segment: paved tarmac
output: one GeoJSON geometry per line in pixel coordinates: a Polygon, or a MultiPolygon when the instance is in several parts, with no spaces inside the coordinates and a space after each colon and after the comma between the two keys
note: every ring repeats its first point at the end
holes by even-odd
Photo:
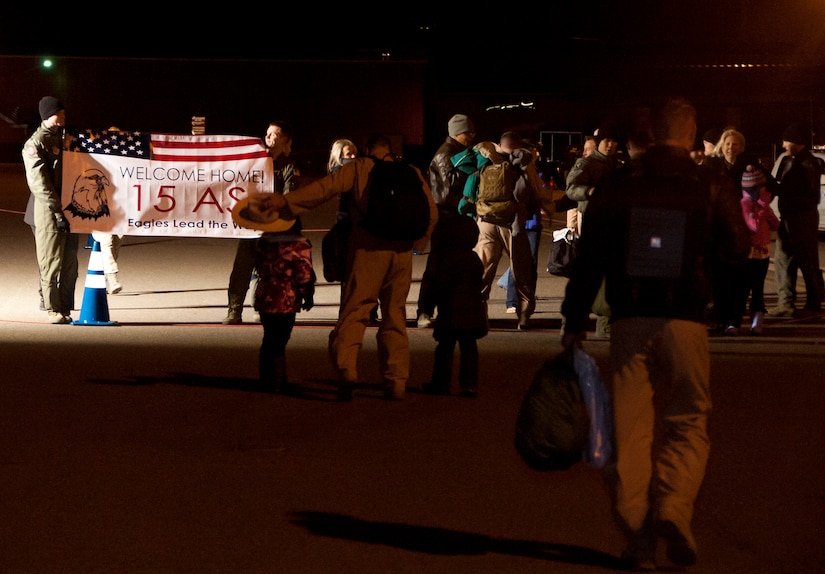
{"type": "MultiPolygon", "coordinates": [[[[373,327],[366,332],[360,366],[365,383],[353,403],[335,403],[333,377],[326,355],[326,340],[337,313],[338,286],[319,283],[315,309],[301,314],[288,350],[290,377],[306,389],[301,398],[266,395],[255,390],[261,329],[247,308],[244,326],[222,326],[235,240],[127,237],[120,259],[123,293],[106,299],[112,326],[49,325],[38,304],[33,238],[21,218],[27,193],[18,166],[0,166],[0,529],[0,573],[468,573],[587,573],[613,570],[623,542],[611,518],[609,496],[600,471],[580,463],[565,472],[541,473],[526,468],[512,446],[517,405],[538,366],[558,350],[559,308],[566,280],[540,272],[535,329],[517,333],[514,316],[505,314],[503,291],[495,288],[491,302],[492,333],[480,341],[482,381],[478,400],[421,395],[416,388],[429,378],[434,346],[431,329],[410,328],[412,371],[406,400],[392,403],[381,399],[373,327]]],[[[693,573],[802,573],[823,571],[825,511],[822,375],[825,364],[825,324],[822,320],[769,322],[764,338],[711,339],[714,403],[711,460],[693,524],[701,552],[693,573]]],[[[303,219],[315,246],[331,220],[331,209],[323,208],[303,219]]],[[[607,341],[589,340],[585,345],[607,375],[607,341]]],[[[77,300],[80,307],[89,252],[81,250],[77,300]]],[[[414,317],[417,282],[408,299],[409,317],[414,317]]],[[[419,279],[426,258],[416,258],[415,279],[419,279]]],[[[550,239],[545,235],[541,257],[544,262],[550,239]]],[[[776,300],[769,275],[768,301],[776,300]]]]}

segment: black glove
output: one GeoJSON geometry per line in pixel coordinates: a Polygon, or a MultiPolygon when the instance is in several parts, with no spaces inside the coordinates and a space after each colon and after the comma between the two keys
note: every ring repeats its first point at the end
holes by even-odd
{"type": "Polygon", "coordinates": [[[57,232],[66,233],[70,233],[70,226],[69,222],[65,217],[61,216],[55,216],[55,224],[57,232]]]}
{"type": "Polygon", "coordinates": [[[312,295],[308,295],[303,297],[301,308],[306,311],[309,311],[314,305],[314,296],[312,295]]]}

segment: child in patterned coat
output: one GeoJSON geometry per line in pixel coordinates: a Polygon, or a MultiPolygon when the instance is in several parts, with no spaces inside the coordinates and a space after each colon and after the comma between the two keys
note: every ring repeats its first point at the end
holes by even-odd
{"type": "Polygon", "coordinates": [[[310,242],[292,228],[285,231],[263,233],[256,244],[256,265],[258,280],[254,298],[254,308],[259,313],[264,332],[259,354],[259,371],[262,390],[287,394],[296,394],[300,392],[299,386],[289,382],[287,374],[285,351],[296,320],[296,314],[302,309],[308,311],[313,307],[316,277],[313,268],[310,242]]]}

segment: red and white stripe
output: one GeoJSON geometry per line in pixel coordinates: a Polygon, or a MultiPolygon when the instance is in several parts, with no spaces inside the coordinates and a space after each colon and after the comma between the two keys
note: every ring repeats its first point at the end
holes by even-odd
{"type": "Polygon", "coordinates": [[[245,136],[219,135],[188,135],[156,134],[152,133],[151,137],[152,153],[152,159],[162,161],[220,162],[225,161],[232,161],[267,157],[267,152],[263,142],[260,138],[245,136]]]}

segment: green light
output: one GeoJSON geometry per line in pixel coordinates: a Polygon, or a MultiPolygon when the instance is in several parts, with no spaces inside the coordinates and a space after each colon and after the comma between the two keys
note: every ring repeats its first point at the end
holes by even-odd
{"type": "Polygon", "coordinates": [[[53,60],[49,59],[44,59],[42,62],[42,66],[45,68],[52,68],[53,66],[53,60]]]}

